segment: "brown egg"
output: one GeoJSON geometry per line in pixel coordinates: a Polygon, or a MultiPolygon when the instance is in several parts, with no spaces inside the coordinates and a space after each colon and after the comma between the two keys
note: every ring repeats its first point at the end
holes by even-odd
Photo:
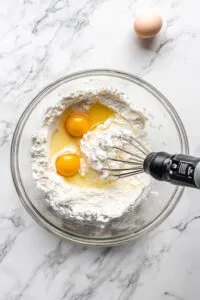
{"type": "Polygon", "coordinates": [[[146,39],[155,37],[158,34],[162,27],[162,18],[158,13],[152,12],[148,12],[150,13],[144,13],[137,16],[136,17],[134,21],[134,28],[137,35],[141,38],[146,39]]]}

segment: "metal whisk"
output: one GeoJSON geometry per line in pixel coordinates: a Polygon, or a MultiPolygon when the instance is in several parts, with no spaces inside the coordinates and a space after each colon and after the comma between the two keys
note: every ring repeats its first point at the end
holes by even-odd
{"type": "Polygon", "coordinates": [[[176,155],[172,155],[165,152],[151,152],[143,143],[140,138],[130,137],[126,137],[120,136],[119,140],[122,146],[118,147],[113,146],[112,149],[117,153],[117,157],[108,157],[108,161],[107,164],[103,170],[107,171],[110,176],[118,178],[123,178],[136,175],[143,173],[147,173],[157,180],[166,181],[176,185],[188,186],[191,187],[200,188],[200,158],[195,157],[187,155],[180,154],[176,155]],[[111,165],[108,163],[111,162],[111,165]]]}
{"type": "Polygon", "coordinates": [[[148,147],[144,146],[140,140],[133,137],[126,138],[121,136],[119,139],[124,142],[127,143],[133,147],[133,150],[138,150],[135,153],[125,149],[126,148],[121,148],[114,146],[113,145],[113,149],[117,150],[119,155],[121,151],[121,153],[127,154],[126,155],[127,160],[109,157],[107,159],[110,161],[118,162],[119,168],[104,168],[103,170],[109,171],[110,175],[115,177],[122,178],[139,174],[144,172],[144,161],[150,152],[147,148],[148,147]],[[127,168],[122,167],[126,164],[127,165],[132,165],[132,167],[125,167],[127,168]]]}

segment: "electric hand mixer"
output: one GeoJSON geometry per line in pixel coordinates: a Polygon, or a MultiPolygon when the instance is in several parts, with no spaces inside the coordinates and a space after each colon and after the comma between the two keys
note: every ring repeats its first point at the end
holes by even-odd
{"type": "Polygon", "coordinates": [[[108,167],[102,169],[108,171],[110,176],[118,178],[124,178],[130,176],[137,175],[141,173],[145,172],[150,175],[157,180],[169,182],[176,185],[188,186],[189,187],[200,188],[200,158],[195,157],[188,155],[178,154],[172,155],[165,152],[150,152],[148,148],[142,144],[141,139],[132,136],[127,138],[122,136],[120,136],[121,141],[129,144],[136,150],[135,153],[125,149],[118,147],[113,147],[118,151],[122,153],[127,154],[128,158],[127,160],[110,157],[108,157],[108,160],[119,163],[120,167],[116,168],[108,167]],[[129,165],[129,168],[124,166],[129,165]]]}

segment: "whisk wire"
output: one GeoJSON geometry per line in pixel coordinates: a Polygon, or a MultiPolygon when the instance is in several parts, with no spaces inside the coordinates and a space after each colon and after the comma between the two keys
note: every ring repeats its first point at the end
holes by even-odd
{"type": "Polygon", "coordinates": [[[144,172],[142,168],[141,170],[138,170],[133,172],[123,173],[111,175],[118,178],[124,178],[135,175],[138,175],[144,172]]]}
{"type": "Polygon", "coordinates": [[[130,161],[126,160],[116,159],[108,157],[107,160],[116,161],[117,162],[131,164],[140,166],[141,164],[142,166],[142,163],[137,161],[130,161]]]}
{"type": "MultiPolygon", "coordinates": [[[[131,137],[128,139],[124,137],[122,137],[120,138],[124,140],[133,146],[138,150],[142,152],[145,156],[149,153],[149,151],[140,141],[133,137],[131,137]]],[[[134,155],[135,157],[135,154],[134,155]]]]}
{"type": "Polygon", "coordinates": [[[145,146],[139,137],[136,138],[132,136],[132,137],[129,138],[133,140],[137,143],[138,143],[145,153],[145,155],[148,155],[150,153],[150,149],[149,151],[148,147],[145,146]]]}
{"type": "Polygon", "coordinates": [[[142,161],[145,159],[143,157],[136,154],[134,154],[131,152],[124,149],[122,149],[118,147],[112,147],[118,150],[128,154],[137,158],[138,158],[138,160],[142,161]]]}
{"type": "MultiPolygon", "coordinates": [[[[124,168],[120,169],[120,171],[136,171],[141,170],[139,169],[141,168],[136,167],[134,168],[124,168]]],[[[101,170],[116,172],[114,171],[119,171],[119,169],[120,168],[104,168],[101,170]]],[[[141,169],[142,170],[142,167],[141,169]]]]}
{"type": "MultiPolygon", "coordinates": [[[[119,166],[118,168],[112,166],[103,168],[103,170],[108,171],[111,176],[118,178],[124,178],[135,175],[138,175],[144,172],[144,170],[143,163],[146,157],[150,152],[148,148],[144,145],[143,144],[141,140],[132,136],[127,138],[123,136],[120,136],[121,140],[125,141],[128,144],[132,146],[136,150],[135,153],[130,149],[131,150],[122,148],[115,146],[112,148],[129,155],[123,159],[108,157],[107,159],[110,161],[117,162],[119,166]],[[123,165],[120,169],[121,164],[125,164],[132,165],[132,167],[131,168],[125,167],[124,169],[123,165]]],[[[122,144],[124,146],[125,146],[123,142],[122,144]]]]}

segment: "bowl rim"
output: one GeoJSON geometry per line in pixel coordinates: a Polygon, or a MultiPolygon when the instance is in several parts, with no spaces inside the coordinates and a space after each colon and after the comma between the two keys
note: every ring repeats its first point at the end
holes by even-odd
{"type": "Polygon", "coordinates": [[[49,94],[54,89],[61,85],[61,84],[69,82],[75,79],[94,75],[97,76],[107,76],[116,77],[130,81],[139,85],[150,93],[162,104],[169,114],[173,121],[178,133],[182,154],[189,154],[189,147],[188,138],[183,124],[178,114],[175,109],[166,97],[153,86],[144,80],[136,76],[129,73],[112,69],[89,69],[87,70],[77,72],[64,76],[53,82],[40,91],[32,100],[22,113],[17,123],[12,139],[10,153],[10,164],[12,177],[16,191],[24,207],[37,223],[47,230],[53,233],[59,237],[70,241],[85,245],[102,246],[112,246],[122,244],[139,237],[145,233],[152,231],[156,227],[165,220],[175,207],[183,194],[184,188],[179,186],[175,187],[174,191],[168,202],[158,216],[143,228],[135,232],[112,238],[105,238],[101,239],[95,238],[83,237],[64,231],[47,220],[36,208],[32,203],[26,193],[20,176],[18,161],[18,152],[19,144],[24,125],[25,125],[26,121],[33,110],[45,95],[49,94]]]}

